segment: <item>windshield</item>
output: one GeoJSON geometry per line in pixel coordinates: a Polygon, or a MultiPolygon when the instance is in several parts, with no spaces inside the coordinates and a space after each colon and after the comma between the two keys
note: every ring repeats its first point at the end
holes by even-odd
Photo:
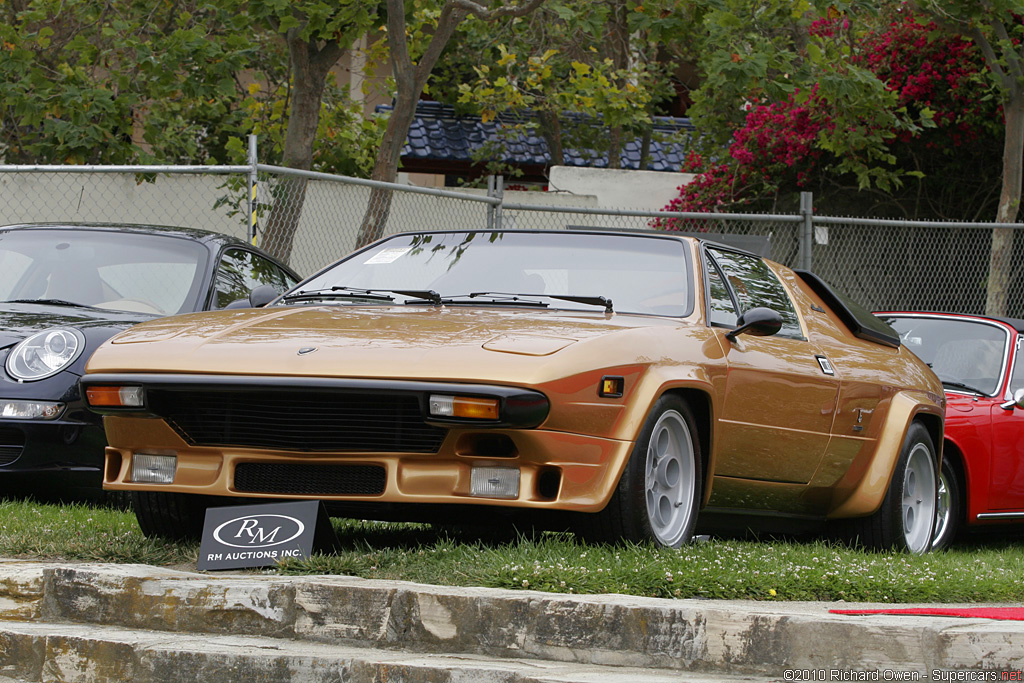
{"type": "Polygon", "coordinates": [[[208,252],[202,245],[183,239],[155,234],[91,230],[82,228],[65,230],[29,229],[0,232],[0,301],[50,301],[108,309],[166,315],[195,309],[208,252]]]}
{"type": "MultiPolygon", "coordinates": [[[[581,233],[508,232],[429,233],[397,236],[350,257],[292,290],[294,294],[320,292],[336,297],[336,303],[367,303],[375,300],[453,305],[532,305],[563,309],[600,310],[670,316],[688,316],[694,307],[687,244],[677,239],[652,236],[581,233]]],[[[302,303],[303,296],[291,296],[286,301],[302,303]]]]}
{"type": "Polygon", "coordinates": [[[995,395],[999,389],[1007,351],[1009,335],[1002,327],[987,322],[948,318],[883,316],[879,316],[899,333],[903,345],[931,367],[936,374],[950,389],[974,390],[987,395],[995,395]]]}

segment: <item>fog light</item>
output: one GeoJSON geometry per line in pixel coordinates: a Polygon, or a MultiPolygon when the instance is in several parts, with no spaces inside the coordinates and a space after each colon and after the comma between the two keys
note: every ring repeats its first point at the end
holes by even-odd
{"type": "Polygon", "coordinates": [[[491,398],[469,397],[445,395],[429,395],[429,411],[431,416],[497,420],[499,416],[499,400],[491,398]]]}
{"type": "Polygon", "coordinates": [[[55,420],[64,412],[65,404],[25,401],[8,401],[0,400],[0,418],[39,420],[55,420]]]}
{"type": "Polygon", "coordinates": [[[99,407],[136,407],[141,408],[143,404],[143,390],[141,386],[90,386],[86,388],[86,397],[90,406],[99,407]]]}
{"type": "Polygon", "coordinates": [[[176,469],[176,456],[137,453],[132,456],[131,473],[131,481],[142,483],[173,483],[176,469]]]}
{"type": "Polygon", "coordinates": [[[509,499],[519,498],[520,472],[518,468],[489,467],[474,467],[471,471],[471,495],[477,497],[509,499]]]}

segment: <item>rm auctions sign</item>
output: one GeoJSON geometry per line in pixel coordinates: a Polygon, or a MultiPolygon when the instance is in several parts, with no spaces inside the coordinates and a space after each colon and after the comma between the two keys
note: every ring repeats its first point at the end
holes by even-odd
{"type": "Polygon", "coordinates": [[[330,552],[334,550],[336,540],[326,512],[319,501],[298,502],[212,508],[207,510],[197,566],[198,570],[214,570],[273,565],[287,558],[306,558],[315,551],[330,552]]]}

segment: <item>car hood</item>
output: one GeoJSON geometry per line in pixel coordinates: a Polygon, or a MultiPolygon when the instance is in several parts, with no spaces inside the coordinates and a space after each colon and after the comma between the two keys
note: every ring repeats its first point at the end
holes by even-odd
{"type": "Polygon", "coordinates": [[[142,321],[151,320],[154,316],[142,314],[82,307],[39,304],[0,303],[0,349],[10,346],[37,332],[56,327],[68,327],[82,329],[97,327],[126,327],[142,321]]]}
{"type": "Polygon", "coordinates": [[[332,377],[473,378],[482,381],[531,380],[520,374],[556,360],[562,366],[585,345],[588,367],[641,362],[640,357],[630,355],[633,344],[594,343],[627,334],[647,334],[652,328],[677,327],[685,323],[676,319],[585,312],[471,307],[387,307],[318,306],[232,311],[187,315],[140,324],[114,337],[92,356],[87,372],[137,372],[320,376],[332,377]]]}

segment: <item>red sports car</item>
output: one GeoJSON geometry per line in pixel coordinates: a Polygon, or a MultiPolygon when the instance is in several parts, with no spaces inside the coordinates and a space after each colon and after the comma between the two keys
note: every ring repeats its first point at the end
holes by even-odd
{"type": "Polygon", "coordinates": [[[965,526],[1024,521],[1024,356],[1021,352],[1021,341],[1024,336],[1024,320],[971,315],[909,312],[878,312],[878,316],[899,332],[903,345],[924,360],[942,381],[947,397],[944,446],[940,482],[938,516],[932,548],[946,547],[965,526]]]}

